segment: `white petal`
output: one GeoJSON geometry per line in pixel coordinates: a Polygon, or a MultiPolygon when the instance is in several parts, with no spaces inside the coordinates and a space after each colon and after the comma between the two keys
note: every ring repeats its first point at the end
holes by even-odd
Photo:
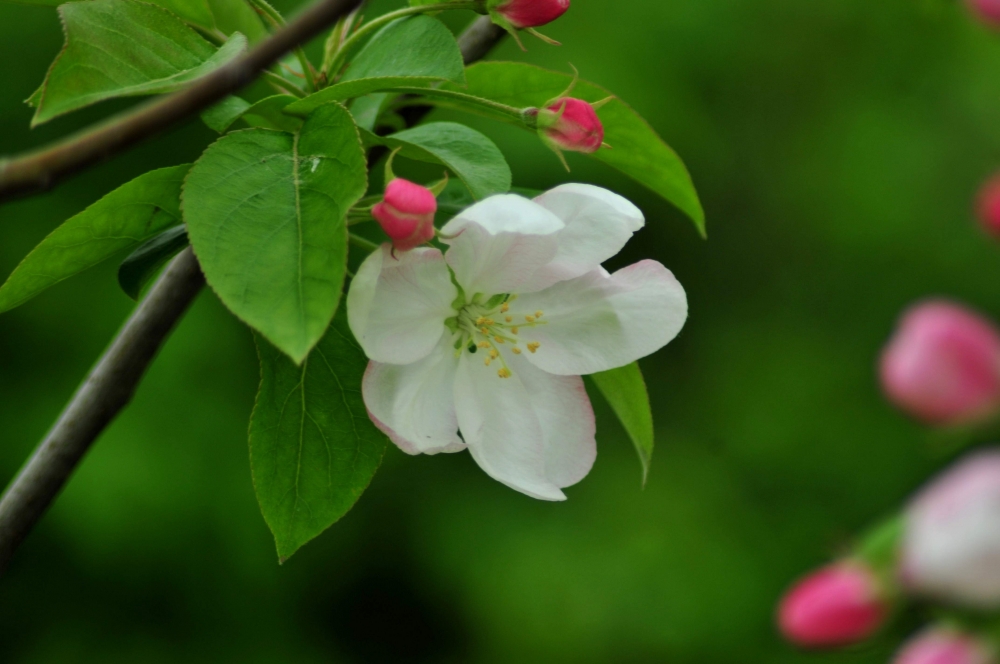
{"type": "Polygon", "coordinates": [[[684,289],[669,270],[656,261],[644,260],[610,275],[602,267],[576,279],[559,283],[541,292],[522,296],[516,300],[511,310],[519,315],[543,311],[542,325],[521,328],[520,336],[523,342],[540,342],[537,352],[525,356],[537,367],[556,375],[587,375],[626,365],[663,347],[677,335],[686,321],[688,309],[684,289]]]}
{"type": "Polygon", "coordinates": [[[480,293],[488,295],[511,292],[529,292],[544,287],[547,283],[536,285],[532,277],[555,257],[558,246],[555,235],[565,227],[562,221],[552,213],[534,202],[515,195],[499,195],[487,199],[469,208],[442,228],[443,235],[458,235],[447,242],[450,246],[446,256],[448,263],[454,270],[458,281],[470,296],[480,293]]]}
{"type": "Polygon", "coordinates": [[[559,281],[575,278],[593,270],[620,251],[636,231],[644,226],[645,221],[641,211],[625,198],[599,187],[583,184],[566,184],[536,197],[535,202],[551,211],[565,223],[566,227],[557,234],[558,248],[556,256],[537,278],[551,285],[559,281]]]}
{"type": "Polygon", "coordinates": [[[450,305],[458,295],[441,252],[437,249],[419,248],[392,256],[390,244],[384,244],[364,261],[353,280],[347,297],[348,319],[352,331],[369,358],[378,362],[396,364],[408,364],[426,357],[437,345],[445,328],[444,321],[456,314],[450,305]]]}
{"type": "Polygon", "coordinates": [[[455,401],[460,429],[474,459],[491,477],[527,495],[544,500],[565,500],[560,488],[577,482],[589,471],[595,456],[593,413],[579,379],[549,376],[508,354],[508,362],[513,374],[509,379],[498,378],[499,361],[485,367],[482,353],[473,354],[463,352],[455,382],[455,401]]]}
{"type": "Polygon", "coordinates": [[[458,362],[451,344],[451,334],[444,333],[437,348],[423,360],[404,366],[371,362],[365,374],[362,386],[364,400],[372,420],[400,449],[409,454],[432,454],[462,451],[466,446],[458,435],[458,426],[453,395],[453,386],[458,362]]]}

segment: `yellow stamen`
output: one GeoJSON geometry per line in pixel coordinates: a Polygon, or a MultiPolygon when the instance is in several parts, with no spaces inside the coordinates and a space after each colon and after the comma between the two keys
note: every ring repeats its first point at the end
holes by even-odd
{"type": "Polygon", "coordinates": [[[488,318],[486,318],[483,324],[487,326],[491,326],[495,324],[495,320],[488,318]]]}
{"type": "Polygon", "coordinates": [[[509,309],[509,304],[505,302],[501,307],[500,311],[505,314],[509,309]]]}
{"type": "Polygon", "coordinates": [[[492,361],[492,358],[488,357],[484,360],[484,361],[485,366],[489,367],[492,361]]]}
{"type": "Polygon", "coordinates": [[[514,354],[519,355],[522,353],[521,349],[517,347],[514,347],[511,349],[514,354]]]}
{"type": "Polygon", "coordinates": [[[479,349],[487,349],[491,347],[490,343],[486,341],[483,341],[478,344],[479,349]]]}
{"type": "Polygon", "coordinates": [[[513,327],[509,330],[513,333],[511,334],[517,335],[519,332],[519,328],[517,327],[513,327]]]}
{"type": "Polygon", "coordinates": [[[476,319],[475,324],[478,326],[482,326],[486,324],[486,318],[481,316],[476,319]]]}
{"type": "Polygon", "coordinates": [[[480,332],[484,335],[488,336],[489,335],[489,331],[487,328],[483,327],[481,329],[480,327],[480,332]]]}
{"type": "Polygon", "coordinates": [[[506,343],[505,342],[505,341],[502,337],[498,336],[495,336],[494,339],[497,343],[502,344],[506,343]]]}
{"type": "Polygon", "coordinates": [[[535,312],[535,318],[540,318],[544,315],[543,311],[540,310],[535,312]]]}
{"type": "Polygon", "coordinates": [[[492,349],[489,354],[492,359],[496,359],[499,357],[499,353],[496,349],[492,349]]]}
{"type": "Polygon", "coordinates": [[[511,316],[505,316],[505,320],[508,324],[509,323],[513,321],[513,317],[511,316]]]}
{"type": "Polygon", "coordinates": [[[525,319],[528,323],[532,323],[535,321],[535,317],[530,315],[526,315],[525,318],[525,319]]]}
{"type": "Polygon", "coordinates": [[[536,342],[532,342],[527,344],[528,349],[531,353],[535,353],[540,346],[540,343],[536,342]]]}
{"type": "Polygon", "coordinates": [[[503,368],[498,371],[498,376],[503,379],[510,378],[512,374],[511,374],[510,370],[506,368],[503,368]]]}

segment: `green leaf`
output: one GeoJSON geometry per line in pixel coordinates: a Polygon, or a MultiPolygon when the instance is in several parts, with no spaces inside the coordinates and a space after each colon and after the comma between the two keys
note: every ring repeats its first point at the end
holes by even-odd
{"type": "Polygon", "coordinates": [[[189,237],[210,285],[232,312],[296,361],[301,363],[324,333],[340,301],[347,251],[346,212],[365,192],[367,184],[366,163],[356,128],[348,111],[336,103],[321,107],[306,120],[298,134],[256,128],[229,133],[207,149],[192,169],[183,188],[183,206],[189,237]]]}
{"type": "Polygon", "coordinates": [[[225,133],[232,124],[236,122],[252,104],[239,97],[231,95],[200,113],[201,120],[210,128],[219,133],[225,133]]]}
{"type": "Polygon", "coordinates": [[[103,261],[122,251],[136,246],[148,238],[180,223],[181,215],[179,208],[181,185],[191,165],[182,165],[149,172],[118,188],[60,226],[35,247],[14,271],[0,289],[0,313],[17,307],[55,284],[103,261]]]}
{"type": "Polygon", "coordinates": [[[163,232],[145,242],[123,261],[118,270],[118,282],[123,291],[132,299],[137,301],[143,289],[166,263],[189,244],[185,226],[178,225],[163,232]]]}
{"type": "Polygon", "coordinates": [[[41,6],[50,6],[54,7],[60,5],[67,0],[7,0],[8,2],[12,2],[16,4],[34,5],[41,6]]]}
{"type": "Polygon", "coordinates": [[[40,94],[31,98],[38,103],[32,126],[36,126],[68,112],[111,98],[165,93],[172,91],[236,58],[246,50],[247,40],[237,33],[218,50],[195,31],[169,12],[157,6],[133,0],[89,0],[85,2],[70,2],[59,7],[66,31],[66,41],[63,49],[51,66],[40,94]]]}
{"type": "MultiPolygon", "coordinates": [[[[613,149],[602,149],[590,156],[614,167],[668,200],[689,216],[703,235],[705,228],[704,213],[688,171],[679,157],[632,108],[615,98],[598,111],[605,128],[605,140],[613,149]]],[[[449,84],[443,87],[521,108],[541,105],[564,92],[573,80],[572,76],[521,63],[499,62],[482,62],[466,69],[467,90],[449,84]]],[[[600,101],[612,95],[606,89],[580,80],[571,95],[592,102],[600,101]]]]}
{"type": "Polygon", "coordinates": [[[480,133],[464,125],[448,122],[440,122],[422,125],[381,139],[382,144],[394,149],[399,147],[401,156],[417,160],[444,165],[454,172],[468,188],[475,199],[482,199],[490,195],[509,192],[511,184],[511,171],[503,155],[492,141],[480,133]]]}
{"type": "Polygon", "coordinates": [[[158,5],[173,13],[186,22],[207,30],[215,29],[215,20],[207,0],[147,0],[153,4],[158,5]]]}
{"type": "Polygon", "coordinates": [[[229,97],[202,113],[202,118],[206,125],[220,133],[225,133],[233,124],[242,119],[248,126],[282,130],[290,132],[298,131],[302,124],[301,118],[284,114],[281,110],[297,99],[290,95],[278,94],[250,104],[238,97],[229,97]]]}
{"type": "Polygon", "coordinates": [[[647,479],[654,446],[654,433],[653,420],[646,386],[638,364],[633,363],[626,366],[590,376],[617,416],[634,444],[642,465],[643,485],[647,479]]]}
{"type": "Polygon", "coordinates": [[[378,119],[390,97],[388,93],[377,93],[358,98],[351,104],[350,109],[355,121],[359,128],[364,129],[370,132],[374,132],[377,126],[378,119]]]}
{"type": "Polygon", "coordinates": [[[231,35],[237,32],[246,36],[251,43],[255,43],[265,38],[268,33],[261,18],[251,6],[244,0],[207,0],[215,20],[215,26],[226,35],[231,35]]]}
{"type": "Polygon", "coordinates": [[[256,337],[261,366],[261,383],[250,425],[250,453],[254,487],[264,517],[275,538],[279,558],[283,563],[303,545],[320,534],[349,511],[370,482],[379,466],[387,444],[386,437],[370,422],[361,394],[361,381],[369,361],[351,335],[344,312],[339,312],[323,338],[301,366],[297,366],[262,338],[256,337]]]}
{"type": "Polygon", "coordinates": [[[394,21],[373,36],[347,69],[340,82],[290,105],[285,109],[288,114],[305,115],[321,104],[359,97],[380,90],[403,86],[423,86],[442,81],[464,84],[464,63],[456,41],[451,32],[438,20],[427,16],[419,15],[394,21]]]}

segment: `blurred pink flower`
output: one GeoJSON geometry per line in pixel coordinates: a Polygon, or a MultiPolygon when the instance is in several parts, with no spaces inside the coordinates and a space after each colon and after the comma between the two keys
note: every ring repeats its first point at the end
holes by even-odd
{"type": "Polygon", "coordinates": [[[515,28],[522,29],[543,26],[561,17],[570,8],[570,0],[492,0],[488,6],[491,11],[498,14],[515,28]]]}
{"type": "MultiPolygon", "coordinates": [[[[987,233],[996,238],[1000,238],[1000,173],[986,182],[981,188],[977,200],[977,215],[980,225],[987,233]]],[[[1000,0],[996,5],[1000,8],[1000,0]]]]}
{"type": "Polygon", "coordinates": [[[912,639],[899,651],[894,659],[892,664],[995,664],[996,661],[991,652],[982,644],[970,637],[953,630],[934,628],[923,633],[912,639]]]}
{"type": "Polygon", "coordinates": [[[967,0],[967,4],[976,16],[985,23],[993,27],[1000,27],[1000,0],[967,0]]]}
{"type": "Polygon", "coordinates": [[[929,301],[911,308],[903,317],[894,336],[883,352],[881,360],[881,379],[885,394],[900,408],[924,422],[941,425],[961,423],[991,415],[1000,403],[1000,334],[992,324],[968,309],[947,301],[929,301]]]}

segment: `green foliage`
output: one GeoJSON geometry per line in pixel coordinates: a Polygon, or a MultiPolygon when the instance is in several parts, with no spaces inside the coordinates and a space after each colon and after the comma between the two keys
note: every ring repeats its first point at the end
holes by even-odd
{"type": "Polygon", "coordinates": [[[215,26],[226,35],[231,35],[238,32],[246,36],[251,43],[255,43],[267,36],[267,31],[260,17],[245,0],[207,0],[215,20],[215,26]]]}
{"type": "Polygon", "coordinates": [[[250,456],[255,491],[264,517],[274,536],[279,557],[282,562],[344,515],[354,504],[374,476],[386,448],[387,439],[369,420],[359,387],[367,365],[367,358],[352,336],[343,311],[334,320],[327,333],[304,362],[298,366],[260,337],[256,338],[261,367],[261,382],[250,426],[250,456]]]}
{"type": "Polygon", "coordinates": [[[208,148],[192,169],[183,189],[184,213],[191,242],[210,285],[230,310],[297,362],[302,362],[326,330],[340,300],[347,255],[346,212],[366,192],[366,164],[357,131],[348,111],[336,103],[317,108],[296,134],[257,128],[230,133],[208,148]]]}
{"type": "Polygon", "coordinates": [[[171,13],[159,7],[134,0],[89,0],[68,3],[58,7],[67,33],[65,46],[52,65],[42,87],[30,100],[38,105],[31,126],[36,126],[58,116],[107,99],[170,92],[234,59],[245,51],[247,42],[244,36],[236,33],[219,50],[171,13]]]}
{"type": "Polygon", "coordinates": [[[207,126],[220,133],[225,133],[233,124],[242,119],[249,126],[295,132],[301,127],[302,122],[301,118],[288,115],[281,111],[297,98],[293,96],[279,93],[252,104],[238,97],[231,96],[202,113],[202,119],[207,126]]]}
{"type": "Polygon", "coordinates": [[[118,282],[123,291],[132,299],[137,301],[144,288],[167,262],[174,256],[190,244],[184,225],[178,225],[165,231],[143,243],[123,261],[118,270],[118,282]]]}
{"type": "Polygon", "coordinates": [[[149,0],[152,4],[156,4],[173,13],[186,22],[204,29],[210,30],[216,27],[215,18],[207,0],[149,0]]]}
{"type": "Polygon", "coordinates": [[[20,263],[0,289],[0,312],[17,307],[53,285],[101,262],[122,251],[136,246],[148,238],[180,223],[181,215],[179,208],[181,186],[190,164],[151,171],[118,188],[60,226],[48,236],[20,263]]]}
{"type": "Polygon", "coordinates": [[[643,484],[647,481],[654,445],[654,427],[647,389],[638,363],[633,363],[622,367],[590,376],[617,416],[633,443],[640,459],[642,467],[643,484]]]}
{"type": "MultiPolygon", "coordinates": [[[[598,111],[605,128],[605,140],[613,149],[600,149],[593,157],[612,166],[646,186],[675,205],[693,220],[700,232],[704,233],[704,213],[687,169],[677,155],[638,114],[616,97],[598,111]]],[[[467,90],[448,84],[446,88],[521,108],[540,106],[565,91],[573,81],[573,76],[521,63],[499,62],[485,62],[466,68],[467,90]]],[[[611,95],[606,89],[580,80],[572,91],[572,96],[592,102],[603,100],[611,95]]]]}
{"type": "Polygon", "coordinates": [[[450,31],[437,19],[419,15],[394,21],[378,32],[354,59],[338,83],[287,106],[286,112],[304,116],[321,104],[358,97],[377,91],[402,86],[421,86],[443,81],[464,85],[464,64],[456,40],[450,31]]]}
{"type": "Polygon", "coordinates": [[[225,133],[232,124],[236,122],[251,105],[251,104],[240,97],[231,95],[202,112],[200,116],[205,125],[219,133],[225,133]]]}
{"type": "Polygon", "coordinates": [[[511,183],[511,171],[503,155],[492,141],[480,133],[463,125],[449,122],[440,122],[421,125],[381,139],[382,144],[394,149],[400,149],[400,155],[411,159],[444,165],[450,169],[461,179],[476,200],[492,195],[509,191],[511,183]]]}

